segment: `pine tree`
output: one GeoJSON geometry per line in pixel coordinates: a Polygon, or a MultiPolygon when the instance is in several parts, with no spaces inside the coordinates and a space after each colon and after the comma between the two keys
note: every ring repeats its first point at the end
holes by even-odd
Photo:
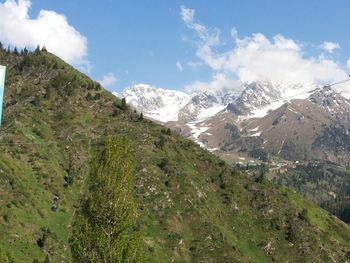
{"type": "Polygon", "coordinates": [[[143,119],[143,113],[141,111],[139,118],[140,121],[144,120],[143,119]]]}
{"type": "Polygon", "coordinates": [[[158,148],[163,149],[165,145],[165,136],[164,138],[163,134],[161,134],[158,141],[155,143],[158,148]]]}
{"type": "Polygon", "coordinates": [[[122,97],[121,104],[120,108],[123,110],[127,110],[127,107],[126,100],[127,99],[123,98],[122,97]]]}
{"type": "Polygon", "coordinates": [[[37,47],[34,52],[35,54],[39,54],[41,50],[39,45],[37,45],[37,47]]]}
{"type": "Polygon", "coordinates": [[[115,137],[108,140],[106,147],[99,158],[95,158],[92,164],[90,174],[90,180],[93,182],[87,195],[89,197],[82,202],[81,210],[77,213],[73,227],[71,243],[73,258],[73,262],[144,262],[141,246],[141,241],[140,234],[134,228],[136,221],[137,214],[136,205],[133,194],[134,180],[133,182],[134,163],[131,149],[130,142],[124,138],[115,137]]]}

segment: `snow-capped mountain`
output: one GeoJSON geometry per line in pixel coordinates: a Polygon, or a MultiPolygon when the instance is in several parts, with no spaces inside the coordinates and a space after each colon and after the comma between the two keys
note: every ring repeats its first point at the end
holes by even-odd
{"type": "Polygon", "coordinates": [[[330,88],[326,87],[324,88],[318,88],[309,93],[301,95],[308,98],[302,98],[283,100],[283,104],[279,107],[270,111],[265,115],[261,117],[247,118],[241,118],[237,117],[235,111],[224,111],[208,119],[204,122],[196,124],[196,127],[206,127],[205,133],[197,134],[196,140],[210,150],[215,150],[218,154],[226,157],[231,155],[244,154],[250,156],[254,156],[258,153],[265,156],[272,155],[281,157],[285,159],[300,160],[311,158],[326,159],[343,164],[347,164],[350,159],[350,101],[330,88]]]}
{"type": "Polygon", "coordinates": [[[262,117],[266,115],[269,111],[274,110],[281,106],[287,101],[298,98],[303,99],[307,98],[309,91],[316,89],[316,86],[310,85],[292,84],[288,84],[268,82],[253,82],[249,83],[243,83],[243,89],[242,93],[238,96],[236,100],[232,102],[227,106],[227,110],[233,112],[238,115],[247,117],[251,118],[258,117],[262,117]]]}
{"type": "Polygon", "coordinates": [[[145,84],[138,84],[126,89],[122,94],[114,93],[117,97],[125,98],[127,102],[134,107],[139,111],[144,113],[148,117],[161,122],[178,121],[179,111],[190,101],[191,97],[187,94],[183,92],[179,91],[158,88],[145,84]]]}
{"type": "Polygon", "coordinates": [[[330,87],[329,86],[325,86],[325,87],[318,89],[312,94],[308,98],[311,103],[317,104],[321,106],[330,112],[335,113],[343,113],[348,112],[350,104],[350,101],[344,97],[339,93],[335,91],[330,87]]]}
{"type": "Polygon", "coordinates": [[[119,96],[126,98],[127,102],[149,117],[164,123],[169,127],[176,129],[179,133],[192,139],[209,150],[225,156],[239,155],[243,154],[248,155],[264,152],[285,158],[298,159],[307,158],[310,153],[323,159],[325,154],[333,161],[345,162],[346,157],[350,149],[350,101],[329,87],[318,87],[314,85],[295,85],[267,82],[253,82],[251,83],[242,83],[241,92],[229,89],[212,91],[205,91],[188,94],[178,91],[160,89],[146,85],[136,85],[126,90],[119,96]],[[338,139],[333,143],[333,137],[338,139]]]}
{"type": "Polygon", "coordinates": [[[211,117],[224,110],[234,113],[242,119],[260,117],[264,117],[269,111],[277,109],[287,101],[298,98],[303,99],[307,98],[309,92],[316,89],[316,86],[306,85],[296,85],[267,82],[242,83],[241,92],[231,89],[226,88],[214,91],[207,90],[190,94],[179,91],[158,88],[145,84],[138,84],[126,89],[122,94],[114,93],[117,96],[126,98],[126,101],[138,110],[143,112],[146,116],[161,122],[166,123],[172,121],[185,123],[203,121],[211,117]]]}
{"type": "Polygon", "coordinates": [[[236,93],[231,90],[220,90],[216,92],[206,91],[194,93],[190,95],[180,91],[157,88],[146,84],[138,84],[128,88],[122,93],[115,93],[113,94],[121,98],[125,98],[127,102],[148,117],[164,123],[174,121],[186,122],[193,121],[202,120],[215,115],[217,113],[225,108],[229,102],[233,102],[236,97],[236,93]]]}
{"type": "Polygon", "coordinates": [[[312,152],[313,156],[322,156],[327,153],[330,159],[343,162],[345,157],[350,150],[350,101],[329,87],[318,87],[314,85],[295,85],[265,82],[254,82],[250,83],[242,83],[241,92],[229,89],[212,91],[205,91],[189,94],[179,91],[161,89],[143,84],[136,85],[125,90],[119,97],[125,97],[127,102],[149,117],[159,121],[176,130],[181,134],[190,138],[209,150],[227,156],[244,153],[245,155],[256,154],[257,150],[286,158],[306,158],[312,152]],[[330,143],[333,137],[337,138],[336,144],[330,143]]]}
{"type": "Polygon", "coordinates": [[[202,91],[204,92],[199,92],[192,94],[191,100],[180,110],[179,115],[179,120],[186,123],[205,119],[209,117],[213,116],[225,108],[226,106],[222,100],[222,97],[213,92],[207,91],[202,91]]]}

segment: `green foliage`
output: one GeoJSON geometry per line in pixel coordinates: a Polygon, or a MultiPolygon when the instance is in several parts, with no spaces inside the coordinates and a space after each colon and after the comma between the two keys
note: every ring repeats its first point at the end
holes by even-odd
{"type": "Polygon", "coordinates": [[[287,228],[286,231],[285,237],[288,242],[292,243],[296,241],[298,237],[297,236],[297,228],[294,222],[292,221],[293,222],[288,222],[287,228]]]}
{"type": "Polygon", "coordinates": [[[144,261],[142,253],[140,234],[132,228],[136,223],[136,205],[133,194],[134,176],[134,164],[130,142],[124,138],[115,137],[108,140],[106,147],[100,156],[94,159],[91,167],[90,178],[92,184],[87,195],[87,199],[83,201],[81,208],[76,217],[72,232],[71,245],[74,262],[140,262],[144,261]]]}
{"type": "Polygon", "coordinates": [[[121,101],[120,108],[121,110],[126,111],[127,109],[126,99],[124,98],[123,97],[121,101]]]}
{"type": "Polygon", "coordinates": [[[267,162],[268,160],[268,154],[266,150],[258,148],[257,148],[253,149],[253,150],[249,152],[249,156],[254,157],[252,158],[258,159],[262,161],[267,162]]]}
{"type": "Polygon", "coordinates": [[[161,131],[162,133],[170,136],[171,134],[171,129],[169,128],[163,128],[161,131]]]}
{"type": "Polygon", "coordinates": [[[349,197],[350,181],[350,171],[343,167],[330,163],[320,163],[312,162],[307,165],[301,166],[295,169],[291,169],[285,173],[274,176],[273,181],[277,183],[294,189],[319,205],[326,210],[335,215],[346,223],[350,223],[350,211],[349,207],[350,203],[349,197]]]}
{"type": "Polygon", "coordinates": [[[301,153],[299,148],[294,141],[290,140],[286,140],[284,143],[282,148],[280,154],[281,157],[287,160],[295,160],[302,159],[301,153]]]}
{"type": "Polygon", "coordinates": [[[2,252],[1,247],[0,250],[0,262],[3,263],[14,263],[14,260],[9,253],[6,253],[2,252]]]}
{"type": "Polygon", "coordinates": [[[158,148],[163,149],[165,145],[165,138],[163,134],[160,134],[158,141],[155,142],[155,144],[158,148]]]}
{"type": "Polygon", "coordinates": [[[255,181],[258,183],[263,183],[265,180],[265,174],[262,170],[256,178],[255,181]]]}
{"type": "Polygon", "coordinates": [[[302,220],[307,221],[309,220],[308,215],[308,210],[304,208],[303,208],[301,212],[299,214],[299,218],[302,220]]]}
{"type": "Polygon", "coordinates": [[[162,158],[159,163],[158,165],[161,170],[165,170],[168,164],[169,164],[169,160],[166,158],[162,158]]]}

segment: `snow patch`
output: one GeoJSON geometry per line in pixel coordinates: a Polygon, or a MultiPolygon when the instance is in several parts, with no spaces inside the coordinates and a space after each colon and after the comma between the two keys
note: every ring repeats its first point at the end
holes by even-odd
{"type": "Polygon", "coordinates": [[[247,131],[254,132],[259,130],[259,126],[255,127],[257,128],[250,129],[247,131]]]}
{"type": "Polygon", "coordinates": [[[203,133],[207,131],[210,127],[204,126],[200,126],[202,125],[197,122],[191,122],[186,125],[191,129],[191,136],[197,144],[198,143],[202,148],[206,148],[206,145],[202,142],[200,141],[199,136],[203,133]]]}
{"type": "Polygon", "coordinates": [[[197,121],[202,121],[208,118],[209,117],[216,115],[219,112],[225,109],[226,107],[227,106],[219,105],[215,105],[211,107],[206,109],[207,108],[201,108],[199,115],[197,117],[197,121]]]}
{"type": "Polygon", "coordinates": [[[261,131],[250,135],[250,137],[256,137],[260,136],[262,132],[261,131]]]}
{"type": "Polygon", "coordinates": [[[220,149],[218,148],[208,148],[206,149],[210,152],[214,152],[220,149]]]}

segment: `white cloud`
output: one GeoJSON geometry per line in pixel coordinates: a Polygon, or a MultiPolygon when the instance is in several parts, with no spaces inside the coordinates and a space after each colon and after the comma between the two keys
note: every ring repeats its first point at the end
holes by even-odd
{"type": "MultiPolygon", "coordinates": [[[[234,43],[232,47],[225,51],[221,52],[217,51],[220,44],[220,30],[216,28],[208,28],[204,25],[197,23],[194,18],[195,10],[181,6],[181,16],[187,27],[195,32],[197,39],[197,48],[196,55],[200,59],[213,70],[213,78],[212,82],[207,84],[220,83],[216,81],[218,74],[223,74],[227,80],[232,75],[237,79],[248,82],[255,81],[268,81],[288,83],[309,84],[325,84],[335,82],[348,77],[341,65],[321,54],[317,57],[311,56],[306,56],[306,51],[302,44],[294,40],[279,34],[270,39],[259,32],[243,38],[239,38],[236,28],[232,29],[231,33],[234,43]]],[[[332,45],[327,45],[330,51],[338,47],[336,43],[332,43],[332,45]]]]}
{"type": "Polygon", "coordinates": [[[34,48],[38,45],[42,46],[46,46],[47,50],[55,54],[69,63],[87,65],[88,63],[85,58],[87,54],[87,39],[73,27],[68,22],[66,17],[53,11],[41,10],[36,18],[29,18],[29,10],[31,6],[31,0],[6,0],[5,3],[0,3],[0,41],[7,45],[11,45],[20,48],[28,47],[29,48],[34,48]]]}
{"type": "Polygon", "coordinates": [[[117,77],[112,73],[110,73],[104,76],[103,77],[100,81],[97,81],[104,87],[110,87],[114,85],[117,81],[117,77]]]}
{"type": "Polygon", "coordinates": [[[194,18],[195,10],[187,8],[188,7],[182,6],[181,7],[181,11],[180,13],[183,20],[186,24],[187,27],[195,31],[201,40],[203,42],[211,46],[220,44],[219,43],[220,29],[216,28],[207,29],[204,25],[197,23],[194,22],[194,18]]]}
{"type": "Polygon", "coordinates": [[[332,42],[325,42],[321,45],[321,49],[322,48],[328,52],[331,53],[335,50],[333,49],[340,49],[340,45],[338,43],[332,42]]]}
{"type": "Polygon", "coordinates": [[[241,81],[232,79],[233,78],[229,78],[224,74],[220,73],[216,73],[213,77],[212,81],[208,83],[206,82],[196,81],[193,83],[189,85],[185,86],[185,90],[189,93],[191,93],[199,91],[218,91],[224,89],[233,89],[237,91],[238,92],[242,88],[242,84],[241,81]]]}
{"type": "Polygon", "coordinates": [[[183,71],[183,67],[180,61],[177,61],[176,63],[176,67],[181,71],[183,71]]]}

